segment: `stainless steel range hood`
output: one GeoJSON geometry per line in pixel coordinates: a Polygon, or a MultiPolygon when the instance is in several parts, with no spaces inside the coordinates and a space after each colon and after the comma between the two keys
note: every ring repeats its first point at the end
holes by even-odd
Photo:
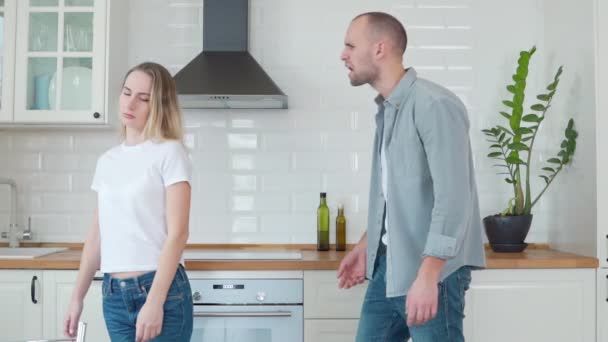
{"type": "Polygon", "coordinates": [[[204,0],[203,19],[203,51],[174,76],[176,83],[180,103],[183,108],[287,108],[287,97],[249,53],[248,48],[248,34],[249,4],[248,0],[204,0]]]}

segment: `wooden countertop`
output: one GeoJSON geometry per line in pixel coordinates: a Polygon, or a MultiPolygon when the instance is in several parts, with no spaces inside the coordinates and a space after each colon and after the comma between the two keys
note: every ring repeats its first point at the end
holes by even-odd
{"type": "MultiPolygon", "coordinates": [[[[346,252],[339,252],[332,250],[325,252],[316,251],[313,245],[189,245],[188,248],[197,249],[227,249],[240,251],[297,250],[301,251],[303,259],[297,260],[186,260],[186,269],[191,270],[336,270],[346,252]]],[[[599,264],[598,259],[554,250],[545,245],[536,245],[532,244],[522,253],[496,253],[486,248],[487,269],[520,269],[555,268],[597,268],[599,264]]],[[[78,269],[80,260],[82,244],[38,243],[30,243],[23,246],[70,247],[69,250],[34,259],[0,259],[0,269],[56,269],[73,270],[78,269]]]]}

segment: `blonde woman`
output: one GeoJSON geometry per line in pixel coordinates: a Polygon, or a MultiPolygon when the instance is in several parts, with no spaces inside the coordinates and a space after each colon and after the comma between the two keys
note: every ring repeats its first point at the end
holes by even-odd
{"type": "Polygon", "coordinates": [[[104,320],[112,341],[189,341],[192,333],[192,300],[190,286],[184,270],[183,251],[187,241],[191,192],[190,184],[191,165],[182,141],[182,125],[174,81],[168,71],[162,65],[147,62],[136,66],[125,75],[119,103],[123,142],[104,153],[98,160],[91,188],[97,192],[98,203],[93,225],[85,241],[77,280],[66,315],[64,329],[67,336],[74,337],[83,306],[83,300],[98,267],[105,275],[102,288],[104,320]]]}

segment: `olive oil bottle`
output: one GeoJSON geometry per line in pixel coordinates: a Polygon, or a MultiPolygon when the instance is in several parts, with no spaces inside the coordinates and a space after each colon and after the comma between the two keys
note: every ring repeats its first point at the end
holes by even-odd
{"type": "Polygon", "coordinates": [[[344,214],[344,209],[342,204],[338,204],[338,214],[336,218],[336,251],[345,251],[346,247],[346,220],[344,214]]]}
{"type": "Polygon", "coordinates": [[[326,193],[321,191],[320,196],[320,204],[317,211],[317,250],[321,251],[325,251],[329,250],[329,222],[330,214],[326,199],[326,193]]]}

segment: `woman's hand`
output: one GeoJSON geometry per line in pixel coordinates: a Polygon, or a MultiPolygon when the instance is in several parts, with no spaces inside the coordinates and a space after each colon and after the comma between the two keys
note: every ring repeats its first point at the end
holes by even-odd
{"type": "Polygon", "coordinates": [[[138,315],[136,325],[136,342],[145,342],[161,334],[164,312],[162,303],[150,302],[147,301],[141,309],[138,315]]]}

